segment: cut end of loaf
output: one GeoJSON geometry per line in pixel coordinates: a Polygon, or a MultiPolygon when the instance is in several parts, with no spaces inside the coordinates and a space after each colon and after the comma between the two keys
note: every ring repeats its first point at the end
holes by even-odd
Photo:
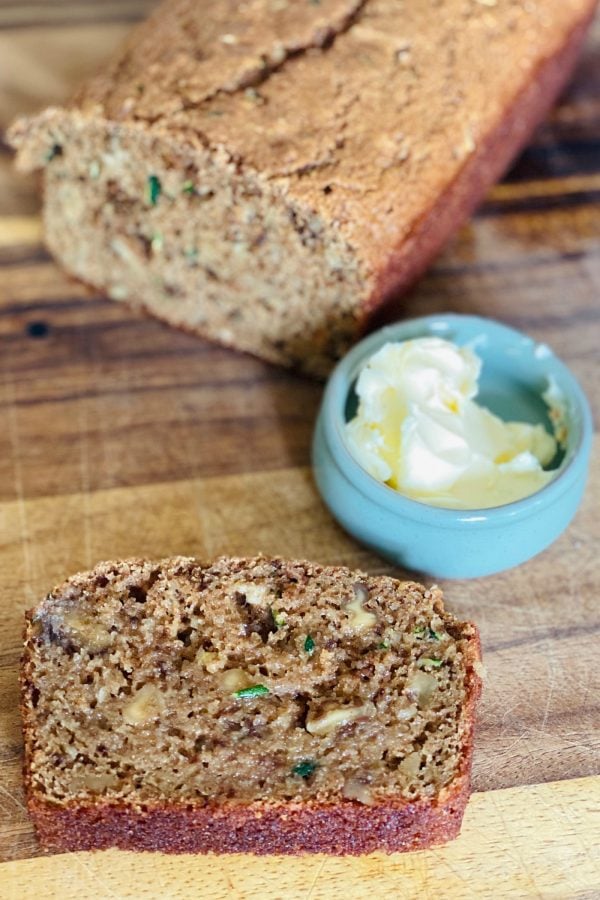
{"type": "Polygon", "coordinates": [[[46,230],[49,247],[68,270],[115,298],[138,304],[169,323],[279,363],[323,376],[363,329],[369,314],[410,286],[518,152],[567,80],[595,8],[595,0],[508,4],[447,0],[439,6],[378,0],[322,0],[318,3],[277,3],[264,0],[238,5],[216,0],[209,7],[186,0],[166,0],[134,32],[103,71],[79,91],[69,108],[49,111],[11,130],[22,168],[45,168],[46,230]]]}
{"type": "Polygon", "coordinates": [[[425,846],[456,834],[467,798],[474,708],[479,690],[477,632],[445,612],[439,590],[307,563],[260,559],[223,559],[206,568],[192,559],[106,564],[73,578],[51,593],[29,619],[23,673],[23,701],[28,799],[43,842],[61,848],[119,845],[146,849],[358,852],[425,846]],[[195,824],[190,834],[154,843],[148,823],[173,816],[183,825],[187,813],[195,824]],[[106,820],[106,828],[88,828],[89,822],[106,820]]]}
{"type": "Polygon", "coordinates": [[[19,149],[18,163],[22,169],[44,169],[46,242],[53,253],[71,273],[111,296],[140,306],[169,323],[227,345],[322,376],[357,337],[360,329],[358,308],[366,287],[355,256],[333,227],[315,213],[286,197],[286,191],[254,172],[248,171],[223,148],[210,146],[195,134],[188,144],[165,133],[128,124],[124,125],[63,110],[49,110],[33,120],[22,121],[13,126],[10,138],[19,149]]]}

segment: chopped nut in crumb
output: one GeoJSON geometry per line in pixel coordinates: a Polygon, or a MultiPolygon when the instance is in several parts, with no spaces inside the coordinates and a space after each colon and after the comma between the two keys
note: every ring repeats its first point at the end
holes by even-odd
{"type": "Polygon", "coordinates": [[[363,716],[371,714],[371,710],[363,706],[340,706],[333,703],[326,703],[317,711],[310,709],[306,721],[306,729],[309,733],[320,736],[326,735],[341,726],[350,723],[363,716]]]}
{"type": "Polygon", "coordinates": [[[164,704],[161,693],[155,685],[151,684],[145,684],[126,705],[123,709],[123,718],[127,724],[134,725],[140,725],[158,717],[162,712],[164,704]]]}
{"type": "Polygon", "coordinates": [[[377,621],[377,616],[363,608],[363,604],[368,600],[369,594],[366,585],[357,582],[353,587],[354,591],[354,597],[346,606],[346,610],[349,615],[349,623],[351,627],[360,630],[373,627],[377,621]]]}

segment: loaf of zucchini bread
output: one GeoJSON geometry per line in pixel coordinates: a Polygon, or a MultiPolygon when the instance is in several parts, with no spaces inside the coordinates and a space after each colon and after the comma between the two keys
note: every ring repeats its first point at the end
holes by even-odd
{"type": "Polygon", "coordinates": [[[59,850],[117,847],[135,850],[353,854],[420,849],[456,836],[468,797],[475,708],[480,691],[478,633],[472,624],[461,622],[444,610],[441,592],[418,584],[302,562],[260,558],[222,558],[207,567],[190,558],[104,563],[54,589],[28,617],[22,672],[22,707],[25,743],[25,781],[29,808],[43,847],[59,850]]]}
{"type": "Polygon", "coordinates": [[[567,79],[595,6],[595,0],[432,0],[400,3],[395,0],[251,0],[242,4],[229,0],[167,0],[137,29],[105,70],[80,91],[71,104],[17,123],[10,133],[22,170],[45,170],[45,227],[48,246],[68,270],[116,299],[138,304],[168,322],[271,360],[322,375],[364,327],[371,311],[412,283],[522,146],[567,79]]]}

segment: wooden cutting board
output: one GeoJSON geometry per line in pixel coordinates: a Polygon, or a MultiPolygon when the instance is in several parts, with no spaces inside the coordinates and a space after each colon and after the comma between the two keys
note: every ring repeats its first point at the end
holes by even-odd
{"type": "MultiPolygon", "coordinates": [[[[476,745],[473,795],[459,840],[435,851],[365,859],[188,858],[110,853],[42,857],[23,805],[17,677],[23,611],[66,575],[102,559],[132,555],[277,553],[404,575],[353,542],[332,522],[314,489],[308,452],[321,386],[178,333],[90,292],[60,272],[42,247],[35,184],[12,173],[8,148],[0,145],[0,613],[0,897],[60,898],[354,898],[600,898],[600,769],[599,724],[600,468],[598,439],[585,501],[571,528],[548,552],[516,570],[483,580],[443,583],[449,605],[459,616],[476,618],[482,630],[487,678],[476,745]]],[[[514,169],[405,302],[398,314],[410,316],[448,310],[494,316],[550,344],[578,375],[599,418],[600,409],[600,30],[597,26],[570,90],[514,169]]],[[[17,113],[58,101],[110,51],[127,26],[152,5],[141,0],[39,2],[0,0],[0,129],[17,113]]]]}

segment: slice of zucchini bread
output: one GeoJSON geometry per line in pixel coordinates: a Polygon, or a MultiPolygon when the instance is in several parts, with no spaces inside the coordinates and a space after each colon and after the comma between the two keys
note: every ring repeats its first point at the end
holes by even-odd
{"type": "Polygon", "coordinates": [[[364,328],[371,310],[412,283],[519,151],[570,75],[597,0],[411,0],[247,0],[165,0],[97,77],[85,85],[70,104],[18,123],[10,133],[23,170],[44,169],[46,241],[68,270],[115,298],[140,305],[166,321],[271,360],[323,374],[364,328]]]}
{"type": "Polygon", "coordinates": [[[208,567],[191,558],[103,563],[55,588],[27,618],[22,684],[26,789],[29,808],[43,847],[59,850],[117,847],[135,850],[354,854],[424,848],[457,836],[468,797],[475,708],[480,691],[478,632],[473,624],[460,622],[444,610],[441,592],[417,584],[304,562],[262,558],[221,558],[208,567]]]}

